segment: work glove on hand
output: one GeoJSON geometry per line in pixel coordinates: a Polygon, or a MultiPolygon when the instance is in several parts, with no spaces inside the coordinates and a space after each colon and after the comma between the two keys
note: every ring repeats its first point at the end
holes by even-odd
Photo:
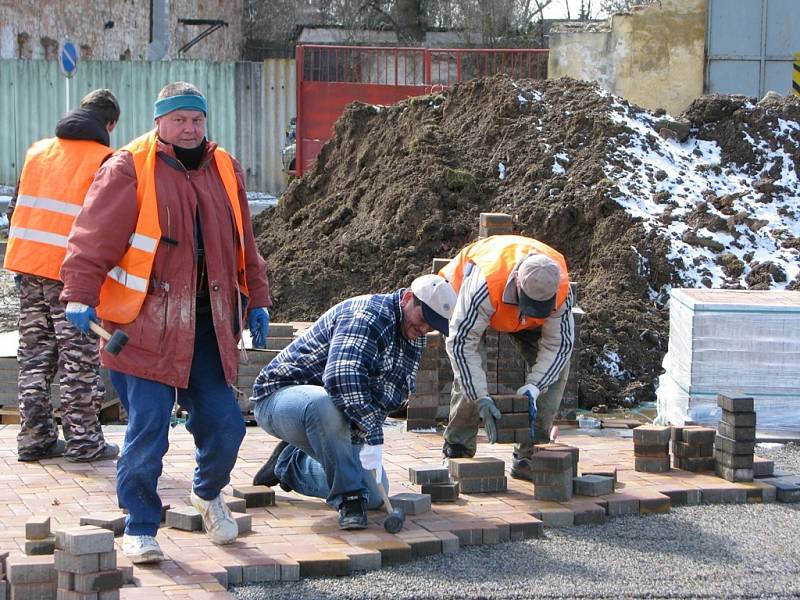
{"type": "Polygon", "coordinates": [[[492,399],[487,396],[479,399],[477,403],[479,415],[483,421],[486,434],[489,442],[493,444],[497,442],[497,430],[496,421],[500,419],[502,415],[492,399]]]}
{"type": "Polygon", "coordinates": [[[79,302],[68,302],[66,307],[65,314],[66,318],[71,324],[85,333],[89,333],[89,324],[91,320],[97,322],[96,312],[94,308],[79,302]]]}
{"type": "Polygon", "coordinates": [[[532,384],[525,384],[517,390],[517,395],[525,395],[528,399],[529,428],[530,430],[531,439],[535,439],[535,423],[538,411],[536,402],[540,393],[540,391],[538,387],[532,384]]]}
{"type": "Polygon", "coordinates": [[[375,470],[376,472],[378,481],[382,481],[382,463],[383,445],[365,445],[362,446],[359,455],[360,461],[363,468],[368,471],[375,470]]]}
{"type": "Polygon", "coordinates": [[[266,349],[266,341],[268,333],[270,318],[267,308],[254,308],[250,310],[248,317],[248,327],[251,334],[252,344],[253,348],[266,349]]]}

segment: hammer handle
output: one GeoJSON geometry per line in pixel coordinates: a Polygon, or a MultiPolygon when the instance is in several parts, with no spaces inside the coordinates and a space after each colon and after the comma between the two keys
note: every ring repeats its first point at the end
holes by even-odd
{"type": "Polygon", "coordinates": [[[89,326],[92,331],[102,338],[107,341],[111,339],[111,334],[94,321],[89,320],[89,326]]]}
{"type": "Polygon", "coordinates": [[[378,479],[377,470],[372,468],[372,473],[375,480],[376,484],[385,506],[387,514],[392,514],[393,510],[392,506],[382,482],[378,479]]]}

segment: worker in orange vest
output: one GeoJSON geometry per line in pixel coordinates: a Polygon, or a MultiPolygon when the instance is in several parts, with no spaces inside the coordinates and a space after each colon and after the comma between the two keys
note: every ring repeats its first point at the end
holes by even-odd
{"type": "Polygon", "coordinates": [[[454,374],[449,423],[444,434],[443,453],[446,459],[475,456],[479,420],[483,421],[489,443],[497,441],[497,422],[502,417],[490,396],[485,369],[486,355],[482,337],[487,328],[511,334],[526,362],[526,382],[516,393],[527,396],[532,441],[515,445],[512,477],[532,479],[530,459],[535,443],[549,442],[554,418],[561,402],[568,375],[570,357],[574,343],[574,323],[571,311],[573,302],[566,262],[561,254],[542,242],[518,235],[499,235],[481,239],[465,248],[438,273],[450,281],[459,294],[446,345],[454,374]]]}
{"type": "Polygon", "coordinates": [[[18,384],[21,427],[17,437],[18,460],[29,461],[64,455],[67,460],[82,462],[115,458],[119,451],[118,446],[105,442],[98,414],[105,389],[99,374],[98,338],[94,334],[86,335],[66,319],[64,306],[59,299],[63,286],[59,274],[65,255],[68,235],[97,169],[112,153],[109,136],[119,119],[120,111],[117,100],[109,90],[97,89],[83,98],[78,109],[70,112],[57,123],[55,137],[37,141],[28,150],[16,193],[10,205],[10,229],[4,268],[16,273],[20,299],[18,360],[19,368],[18,384]],[[59,439],[50,398],[50,385],[58,371],[64,441],[59,439]]]}
{"type": "Polygon", "coordinates": [[[188,413],[187,428],[193,435],[197,451],[190,503],[201,513],[208,538],[217,545],[234,542],[239,529],[220,493],[229,481],[246,430],[235,392],[243,324],[247,322],[252,333],[266,338],[270,300],[265,263],[256,249],[241,166],[224,150],[206,137],[207,100],[193,84],[178,81],[162,88],[154,105],[155,129],[133,140],[103,164],[88,192],[86,203],[70,234],[67,256],[62,268],[67,317],[80,328],[89,328],[89,321],[100,318],[108,331],[123,330],[130,339],[119,354],[100,353],[129,417],[124,446],[117,464],[117,494],[120,505],[128,510],[122,548],[133,563],[157,562],[165,558],[156,538],[163,508],[157,487],[168,442],[170,419],[175,399],[188,413]]]}

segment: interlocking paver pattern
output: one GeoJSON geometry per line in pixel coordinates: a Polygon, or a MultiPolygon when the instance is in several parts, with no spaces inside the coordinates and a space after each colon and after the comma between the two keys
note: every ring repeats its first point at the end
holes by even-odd
{"type": "MultiPolygon", "coordinates": [[[[384,511],[371,511],[368,530],[347,532],[338,530],[336,513],[320,499],[308,498],[274,488],[275,504],[247,509],[252,529],[229,546],[215,547],[203,533],[162,527],[157,536],[168,559],[159,565],[131,567],[122,554],[120,537],[113,541],[118,552],[118,567],[136,587],[123,587],[122,600],[146,599],[197,600],[225,597],[227,585],[267,580],[295,580],[304,576],[370,570],[435,552],[452,553],[462,546],[542,537],[544,527],[599,522],[611,516],[664,511],[675,505],[714,502],[772,501],[776,495],[775,486],[765,482],[747,484],[727,482],[711,473],[695,473],[675,469],[659,474],[635,472],[632,439],[562,431],[562,439],[581,452],[578,472],[617,475],[616,492],[598,497],[575,496],[568,502],[535,501],[532,482],[507,478],[507,492],[476,494],[461,493],[455,502],[434,504],[429,512],[407,516],[403,530],[395,535],[383,531],[384,511]]],[[[82,516],[117,512],[114,461],[73,464],[58,458],[29,464],[16,461],[16,425],[0,427],[0,555],[10,550],[9,561],[24,559],[25,523],[35,515],[49,515],[53,532],[77,527],[82,516]]],[[[441,434],[410,434],[395,422],[387,427],[384,464],[391,482],[391,494],[421,492],[421,486],[408,482],[409,466],[441,464],[441,434]]],[[[159,488],[165,505],[188,507],[194,464],[194,445],[190,434],[181,425],[172,430],[159,488]]],[[[249,428],[226,495],[232,495],[232,488],[245,489],[278,441],[257,428],[249,428]]],[[[477,456],[505,462],[504,477],[510,468],[512,447],[487,444],[481,434],[477,456]]],[[[68,569],[59,550],[54,559],[63,571],[88,572],[100,570],[97,564],[82,566],[76,556],[68,569]]],[[[123,443],[123,427],[105,427],[108,441],[123,443]]],[[[800,493],[800,487],[785,486],[781,493],[788,500],[800,493]]],[[[111,540],[112,532],[99,530],[111,540]]]]}

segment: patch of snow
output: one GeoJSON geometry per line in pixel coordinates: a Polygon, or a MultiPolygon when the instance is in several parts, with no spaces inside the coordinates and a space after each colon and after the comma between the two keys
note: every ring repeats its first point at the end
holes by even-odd
{"type": "Polygon", "coordinates": [[[503,162],[499,162],[498,165],[499,174],[499,178],[500,180],[504,180],[506,175],[506,168],[503,162]]]}

